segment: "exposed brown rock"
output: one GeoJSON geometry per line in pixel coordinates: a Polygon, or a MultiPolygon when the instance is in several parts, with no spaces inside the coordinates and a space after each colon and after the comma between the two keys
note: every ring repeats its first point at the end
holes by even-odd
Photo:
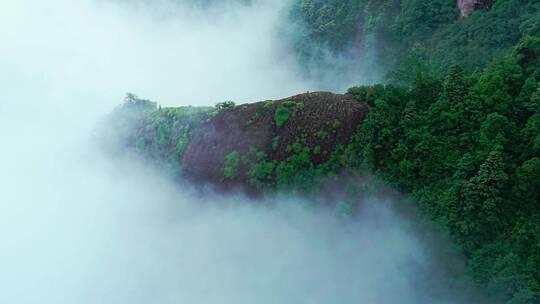
{"type": "Polygon", "coordinates": [[[457,0],[457,5],[460,10],[460,13],[462,17],[468,17],[475,9],[488,8],[493,2],[493,0],[457,0]]]}
{"type": "Polygon", "coordinates": [[[198,180],[214,182],[224,184],[223,177],[223,168],[226,157],[232,150],[244,155],[252,148],[263,151],[270,160],[283,161],[293,153],[287,150],[287,146],[299,141],[307,146],[314,147],[319,146],[320,152],[312,157],[315,164],[327,161],[335,146],[347,144],[358,125],[364,119],[368,109],[366,105],[355,100],[353,96],[346,94],[336,94],[325,92],[304,93],[283,100],[260,102],[238,106],[221,112],[209,121],[200,127],[191,140],[183,156],[182,163],[183,171],[187,176],[198,180]],[[289,119],[278,129],[274,117],[277,108],[286,106],[292,107],[289,119]],[[279,145],[274,144],[279,135],[279,145]]]}
{"type": "Polygon", "coordinates": [[[457,4],[459,9],[460,9],[460,13],[462,17],[466,17],[474,10],[475,4],[478,1],[476,0],[457,0],[457,4]]]}

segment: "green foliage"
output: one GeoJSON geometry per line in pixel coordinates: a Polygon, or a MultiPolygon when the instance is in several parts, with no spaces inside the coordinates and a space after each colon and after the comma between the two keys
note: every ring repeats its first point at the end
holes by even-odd
{"type": "Polygon", "coordinates": [[[265,153],[252,147],[249,150],[246,154],[242,155],[234,153],[227,157],[225,166],[235,179],[245,175],[248,183],[256,188],[267,192],[272,189],[279,191],[285,191],[298,192],[305,195],[313,195],[320,189],[320,185],[329,175],[334,174],[340,171],[344,162],[344,149],[340,146],[336,147],[329,160],[319,165],[315,165],[312,161],[311,155],[321,153],[321,146],[311,149],[300,141],[287,146],[286,151],[290,155],[283,161],[269,160],[265,153]],[[242,164],[242,173],[239,169],[242,164]]]}
{"type": "Polygon", "coordinates": [[[457,65],[452,65],[449,72],[447,77],[444,83],[443,92],[443,96],[449,103],[451,105],[462,103],[468,92],[467,85],[465,79],[464,71],[461,66],[457,65]]]}
{"type": "Polygon", "coordinates": [[[141,134],[134,134],[134,130],[139,123],[150,113],[157,109],[157,104],[149,100],[140,98],[132,93],[127,93],[124,99],[124,103],[117,107],[110,116],[109,119],[110,126],[114,133],[115,138],[112,140],[116,142],[119,140],[123,144],[135,145],[140,150],[146,149],[146,141],[139,140],[141,134]]]}
{"type": "Polygon", "coordinates": [[[476,11],[466,18],[460,17],[456,1],[440,0],[428,1],[420,0],[295,0],[290,11],[291,20],[296,24],[291,36],[301,62],[306,63],[320,62],[327,58],[329,53],[333,55],[346,54],[354,47],[360,53],[376,53],[379,70],[392,71],[395,65],[407,60],[410,53],[416,53],[429,60],[437,72],[445,72],[452,64],[459,64],[467,70],[485,66],[500,54],[510,49],[526,35],[540,35],[540,4],[536,1],[508,0],[483,0],[478,2],[476,11]]]}
{"type": "Polygon", "coordinates": [[[540,111],[535,114],[529,118],[525,126],[521,131],[522,136],[526,139],[526,145],[531,148],[532,151],[536,153],[540,153],[540,111]]]}
{"type": "Polygon", "coordinates": [[[235,102],[231,101],[225,101],[223,102],[217,103],[215,106],[216,110],[219,112],[226,110],[228,110],[233,108],[236,106],[235,102]]]}
{"type": "Polygon", "coordinates": [[[401,10],[396,14],[396,18],[390,26],[392,31],[395,32],[408,40],[419,40],[427,37],[439,28],[456,20],[459,14],[455,2],[443,0],[428,1],[416,0],[402,0],[401,3],[401,10]]]}
{"type": "Polygon", "coordinates": [[[179,174],[181,170],[180,161],[188,145],[195,128],[209,117],[213,108],[205,107],[188,107],[166,108],[156,107],[154,103],[146,100],[138,101],[136,96],[132,95],[128,95],[129,101],[121,107],[115,111],[115,123],[129,121],[122,136],[128,145],[134,147],[138,152],[147,157],[166,171],[168,174],[173,176],[179,174]]]}
{"type": "Polygon", "coordinates": [[[238,164],[239,166],[241,160],[241,156],[239,152],[237,151],[231,151],[226,157],[225,164],[223,168],[223,175],[225,179],[233,179],[237,177],[238,175],[238,164]]]}
{"type": "Polygon", "coordinates": [[[492,113],[487,115],[485,119],[482,123],[479,131],[478,138],[478,143],[486,150],[502,150],[504,146],[508,143],[509,138],[513,136],[512,123],[506,117],[500,114],[496,113],[492,113]]]}
{"type": "Polygon", "coordinates": [[[297,102],[293,100],[287,100],[282,103],[283,108],[284,107],[285,107],[289,108],[292,112],[296,113],[297,110],[302,110],[305,108],[305,104],[301,102],[297,102]]]}
{"type": "Polygon", "coordinates": [[[442,86],[434,83],[430,77],[420,77],[408,82],[407,87],[401,89],[391,86],[355,87],[348,92],[369,103],[373,106],[346,150],[346,166],[358,168],[365,164],[380,175],[390,184],[408,193],[417,201],[424,212],[446,227],[463,250],[475,281],[494,295],[504,298],[510,303],[534,303],[540,299],[540,278],[538,274],[540,255],[539,235],[540,227],[540,193],[537,189],[540,184],[540,113],[538,109],[538,82],[540,78],[540,44],[537,39],[528,37],[521,42],[512,51],[492,62],[484,71],[471,74],[456,65],[452,66],[442,86]]]}
{"type": "Polygon", "coordinates": [[[251,185],[255,186],[258,189],[262,189],[264,185],[266,187],[270,187],[273,180],[274,174],[274,169],[276,168],[277,162],[273,161],[268,161],[264,159],[253,164],[250,168],[248,172],[249,181],[251,185]]]}
{"type": "Polygon", "coordinates": [[[280,141],[280,136],[275,136],[272,140],[272,149],[275,150],[279,147],[280,141]]]}
{"type": "MultiPolygon", "coordinates": [[[[349,42],[357,33],[357,29],[356,24],[359,20],[361,10],[360,1],[324,1],[304,0],[295,2],[292,8],[291,13],[292,20],[298,20],[305,24],[309,32],[301,34],[307,34],[307,39],[297,41],[297,45],[308,44],[310,40],[319,43],[328,44],[332,49],[339,50],[345,47],[349,42]]],[[[307,48],[300,51],[308,51],[307,48]]]]}
{"type": "Polygon", "coordinates": [[[329,135],[328,132],[327,132],[322,128],[320,129],[315,133],[317,134],[315,134],[318,139],[322,140],[326,139],[329,135]]]}
{"type": "Polygon", "coordinates": [[[182,134],[180,137],[176,146],[176,155],[180,157],[184,154],[186,148],[189,143],[189,139],[188,134],[182,134]]]}
{"type": "Polygon", "coordinates": [[[517,178],[515,186],[516,186],[516,191],[522,195],[527,201],[538,201],[540,198],[540,157],[534,157],[524,162],[517,170],[516,175],[517,178]]]}
{"type": "Polygon", "coordinates": [[[527,82],[527,83],[532,82],[532,86],[537,88],[535,92],[529,95],[532,96],[528,99],[527,100],[526,96],[522,98],[523,105],[528,115],[539,112],[540,114],[540,87],[536,82],[534,78],[529,82],[529,78],[527,82]]]}
{"type": "Polygon", "coordinates": [[[157,103],[151,101],[146,99],[142,99],[132,93],[126,93],[126,95],[124,99],[124,103],[123,107],[132,108],[143,111],[156,109],[157,107],[157,103]]]}
{"type": "Polygon", "coordinates": [[[273,103],[272,101],[265,101],[261,106],[257,108],[256,113],[256,117],[260,117],[267,113],[273,103]]]}
{"type": "Polygon", "coordinates": [[[298,102],[297,101],[296,106],[298,110],[303,110],[305,108],[305,104],[300,102],[298,102]]]}
{"type": "Polygon", "coordinates": [[[284,106],[281,106],[277,108],[274,115],[274,120],[277,127],[277,128],[281,128],[288,120],[290,116],[290,112],[289,108],[284,106]]]}
{"type": "Polygon", "coordinates": [[[333,132],[337,132],[341,127],[342,125],[341,121],[340,121],[337,119],[336,119],[332,121],[331,127],[333,132]]]}
{"type": "Polygon", "coordinates": [[[276,184],[278,189],[285,191],[296,191],[301,190],[306,191],[313,187],[312,179],[315,175],[313,170],[314,166],[311,160],[309,147],[303,147],[300,143],[296,143],[287,148],[289,151],[295,153],[288,157],[286,161],[279,163],[276,168],[276,184]]]}
{"type": "Polygon", "coordinates": [[[135,146],[137,150],[144,150],[146,146],[146,142],[145,138],[141,137],[137,139],[135,146]]]}

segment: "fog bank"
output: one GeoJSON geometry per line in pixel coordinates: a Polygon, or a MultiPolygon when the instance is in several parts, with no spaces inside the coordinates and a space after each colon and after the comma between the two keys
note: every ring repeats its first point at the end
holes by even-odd
{"type": "Polygon", "coordinates": [[[394,213],[389,203],[381,200],[367,201],[357,222],[349,222],[328,211],[309,208],[309,202],[284,197],[273,201],[274,207],[264,207],[270,203],[254,202],[239,195],[226,197],[213,193],[200,194],[187,185],[172,184],[159,173],[128,159],[111,160],[98,154],[87,142],[75,141],[76,147],[58,145],[59,150],[40,150],[39,160],[28,159],[20,150],[15,170],[2,174],[2,184],[6,186],[1,198],[0,235],[3,249],[0,253],[0,302],[7,303],[348,303],[449,303],[456,297],[435,274],[437,266],[429,255],[431,251],[413,230],[411,223],[394,213]]]}
{"type": "Polygon", "coordinates": [[[285,4],[284,0],[261,0],[247,6],[230,1],[216,4],[207,9],[197,6],[188,5],[191,1],[54,0],[50,1],[26,0],[3,0],[0,21],[0,58],[4,76],[16,73],[25,80],[30,80],[41,88],[60,90],[76,88],[89,97],[109,96],[118,99],[127,91],[133,91],[142,96],[170,105],[186,104],[199,105],[212,105],[223,100],[250,101],[281,97],[316,88],[302,80],[292,56],[276,30],[285,4]]]}

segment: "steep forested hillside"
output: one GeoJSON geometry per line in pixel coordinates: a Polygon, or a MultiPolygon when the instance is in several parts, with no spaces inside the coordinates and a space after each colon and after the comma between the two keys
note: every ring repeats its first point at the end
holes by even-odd
{"type": "Polygon", "coordinates": [[[327,50],[336,55],[349,54],[351,61],[373,59],[373,52],[378,62],[386,72],[390,72],[393,67],[401,62],[413,51],[431,63],[436,71],[445,73],[450,65],[459,64],[467,70],[485,66],[496,56],[506,51],[516,44],[525,35],[540,35],[540,3],[536,1],[512,0],[490,0],[474,1],[476,10],[466,17],[461,16],[456,0],[436,0],[432,1],[418,0],[296,0],[293,5],[290,14],[291,21],[298,25],[291,36],[299,56],[302,62],[311,62],[316,58],[319,62],[327,50]]]}
{"type": "Polygon", "coordinates": [[[467,73],[458,65],[453,65],[443,82],[422,74],[408,87],[380,86],[351,88],[351,93],[372,105],[372,109],[348,149],[349,166],[357,167],[365,163],[373,171],[378,173],[387,181],[406,193],[410,193],[424,211],[450,230],[453,237],[462,247],[476,283],[486,287],[490,293],[499,295],[513,303],[535,303],[539,300],[540,285],[540,87],[538,83],[540,75],[540,38],[524,38],[511,53],[491,63],[484,72],[467,73]]]}
{"type": "Polygon", "coordinates": [[[468,269],[475,282],[492,296],[507,303],[539,303],[540,296],[540,37],[540,3],[535,1],[503,0],[477,2],[475,11],[463,17],[455,1],[383,0],[299,0],[294,2],[290,17],[302,26],[294,37],[300,60],[305,63],[327,52],[342,54],[351,49],[377,49],[377,59],[386,67],[388,79],[382,84],[349,88],[348,94],[310,93],[279,100],[236,106],[231,101],[207,108],[157,108],[154,103],[130,95],[114,121],[129,146],[161,165],[174,175],[181,175],[231,188],[237,186],[256,194],[280,191],[301,193],[315,199],[323,195],[326,184],[341,185],[346,194],[334,204],[342,213],[354,216],[358,193],[373,188],[375,184],[366,186],[365,176],[374,176],[415,201],[425,214],[446,229],[467,258],[468,269]]]}

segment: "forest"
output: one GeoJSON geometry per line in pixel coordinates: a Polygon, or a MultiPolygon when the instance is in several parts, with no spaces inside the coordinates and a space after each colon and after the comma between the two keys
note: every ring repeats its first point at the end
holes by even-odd
{"type": "Polygon", "coordinates": [[[526,37],[512,51],[494,61],[482,72],[468,73],[459,65],[453,65],[443,81],[422,73],[408,86],[383,85],[351,88],[350,93],[372,104],[372,109],[356,134],[347,152],[350,166],[357,167],[365,164],[397,188],[411,195],[425,212],[448,229],[455,240],[462,248],[468,259],[468,265],[477,283],[486,287],[490,292],[511,297],[510,303],[534,303],[538,298],[540,259],[540,149],[540,90],[538,83],[540,60],[540,38],[526,37]]]}
{"type": "Polygon", "coordinates": [[[462,17],[456,1],[450,0],[423,1],[419,0],[299,0],[293,2],[289,15],[291,22],[298,25],[290,36],[300,60],[307,62],[319,60],[327,50],[334,56],[341,54],[356,56],[352,61],[359,60],[371,50],[375,50],[377,65],[389,73],[398,65],[406,60],[407,56],[413,53],[425,60],[438,75],[444,75],[452,64],[460,64],[466,71],[484,67],[494,58],[500,55],[515,45],[524,35],[540,35],[540,4],[536,1],[510,0],[488,0],[474,1],[476,10],[466,17],[462,17]],[[357,51],[350,54],[351,49],[357,51]]]}

